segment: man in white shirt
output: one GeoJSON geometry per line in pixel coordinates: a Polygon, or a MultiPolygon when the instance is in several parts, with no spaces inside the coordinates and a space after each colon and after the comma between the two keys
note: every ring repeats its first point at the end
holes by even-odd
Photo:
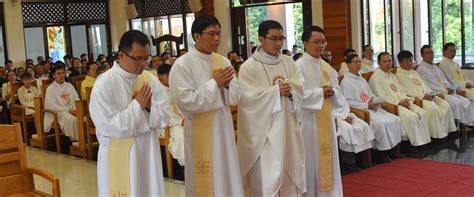
{"type": "Polygon", "coordinates": [[[363,48],[363,58],[361,62],[362,63],[360,72],[362,73],[360,74],[365,73],[375,71],[376,67],[376,65],[373,60],[374,51],[372,46],[370,45],[365,45],[363,48]]]}

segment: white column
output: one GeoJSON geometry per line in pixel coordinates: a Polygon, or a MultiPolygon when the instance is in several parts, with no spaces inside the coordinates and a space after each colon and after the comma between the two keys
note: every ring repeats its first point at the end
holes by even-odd
{"type": "Polygon", "coordinates": [[[215,16],[219,21],[221,25],[221,32],[222,30],[223,34],[221,37],[218,53],[219,53],[224,56],[227,57],[227,53],[232,50],[232,39],[231,24],[230,5],[228,0],[214,0],[214,14],[215,16]]]}
{"type": "Polygon", "coordinates": [[[351,30],[352,48],[359,52],[358,53],[358,54],[362,54],[362,44],[361,25],[361,17],[359,17],[363,14],[360,12],[360,1],[350,1],[351,19],[351,30]]]}
{"type": "Polygon", "coordinates": [[[111,36],[110,41],[112,45],[112,51],[118,51],[118,47],[122,34],[129,30],[129,20],[126,13],[126,7],[128,4],[127,0],[113,0],[113,2],[109,0],[109,8],[110,26],[111,36]]]}
{"type": "MultiPolygon", "coordinates": [[[[24,65],[26,57],[26,54],[24,38],[24,33],[22,15],[21,5],[21,1],[17,0],[14,4],[12,1],[4,1],[4,10],[5,24],[6,42],[8,53],[8,59],[12,60],[15,66],[24,65]]],[[[1,62],[2,65],[5,62],[1,62]]]]}
{"type": "Polygon", "coordinates": [[[323,11],[322,6],[323,8],[323,4],[322,0],[313,0],[311,1],[312,11],[312,21],[313,25],[316,25],[321,27],[324,28],[323,25],[323,11]]]}

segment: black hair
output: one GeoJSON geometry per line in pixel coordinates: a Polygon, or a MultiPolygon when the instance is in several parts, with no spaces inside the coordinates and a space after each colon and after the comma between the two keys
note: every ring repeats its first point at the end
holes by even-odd
{"type": "Polygon", "coordinates": [[[386,55],[390,56],[391,58],[391,54],[387,52],[381,52],[377,57],[377,61],[380,62],[382,57],[386,55]]]}
{"type": "Polygon", "coordinates": [[[363,50],[365,53],[366,48],[371,47],[371,45],[369,44],[363,46],[363,50]]]}
{"type": "Polygon", "coordinates": [[[12,60],[6,60],[5,63],[5,65],[9,63],[12,63],[13,64],[12,60]]]}
{"type": "Polygon", "coordinates": [[[22,78],[22,80],[29,79],[34,79],[34,78],[30,73],[26,72],[25,73],[22,78]]]}
{"type": "Polygon", "coordinates": [[[230,60],[230,54],[234,53],[238,54],[234,51],[229,51],[227,54],[227,56],[230,60]]]}
{"type": "Polygon", "coordinates": [[[84,53],[80,55],[81,60],[83,58],[81,57],[88,56],[86,55],[88,54],[84,53]]]}
{"type": "Polygon", "coordinates": [[[347,56],[348,54],[354,52],[352,53],[356,53],[356,51],[354,49],[350,48],[346,48],[343,53],[344,56],[347,56]]]}
{"type": "Polygon", "coordinates": [[[298,60],[301,56],[302,57],[303,54],[301,53],[298,53],[294,54],[292,58],[293,58],[294,61],[298,60]]]}
{"type": "Polygon", "coordinates": [[[397,55],[398,62],[402,62],[403,60],[413,58],[413,54],[409,51],[405,50],[401,50],[403,51],[400,51],[397,55]]]}
{"type": "Polygon", "coordinates": [[[87,63],[86,68],[86,72],[89,72],[90,68],[91,65],[96,64],[98,66],[100,66],[96,63],[98,62],[91,61],[87,63]]]}
{"type": "Polygon", "coordinates": [[[319,32],[323,34],[324,36],[325,34],[325,33],[323,29],[321,27],[317,26],[309,26],[305,28],[302,34],[301,39],[303,42],[308,41],[309,41],[309,40],[311,36],[312,32],[319,32]]]}
{"type": "Polygon", "coordinates": [[[258,47],[257,46],[253,46],[255,47],[252,47],[251,52],[252,54],[256,51],[258,47]]]}
{"type": "MultiPolygon", "coordinates": [[[[137,30],[130,30],[126,32],[122,35],[122,36],[119,43],[119,51],[122,51],[127,53],[131,51],[132,51],[132,47],[133,43],[137,43],[141,45],[142,46],[150,45],[150,42],[146,35],[142,32],[137,30]]],[[[100,54],[104,56],[106,55],[100,54]]],[[[98,59],[100,56],[99,54],[98,59]]]]}
{"type": "Polygon", "coordinates": [[[291,51],[287,49],[283,49],[282,52],[282,54],[285,54],[289,52],[291,55],[291,51]]]}
{"type": "Polygon", "coordinates": [[[432,47],[431,45],[423,45],[420,50],[420,52],[423,56],[424,52],[424,50],[429,48],[433,48],[432,47]]]}
{"type": "Polygon", "coordinates": [[[171,65],[169,64],[165,64],[167,63],[163,64],[157,69],[157,70],[158,75],[164,75],[169,74],[169,73],[171,69],[171,65]]]}
{"type": "Polygon", "coordinates": [[[51,70],[51,75],[53,75],[57,72],[55,71],[61,70],[65,71],[65,67],[64,63],[60,62],[62,63],[57,63],[61,61],[57,61],[55,65],[51,70]]]}
{"type": "Polygon", "coordinates": [[[356,54],[350,54],[352,55],[348,55],[345,60],[345,63],[348,64],[352,62],[352,60],[356,57],[360,57],[356,54]]]}
{"type": "Polygon", "coordinates": [[[443,51],[445,51],[450,47],[454,47],[456,50],[456,45],[452,42],[447,42],[449,43],[445,43],[443,46],[443,51]]]}
{"type": "MultiPolygon", "coordinates": [[[[191,31],[192,35],[196,34],[202,34],[203,31],[208,27],[212,25],[218,25],[220,29],[221,26],[217,18],[213,16],[207,15],[197,16],[192,24],[191,31]]],[[[192,36],[193,38],[194,40],[194,36],[192,36]]]]}
{"type": "Polygon", "coordinates": [[[63,60],[66,61],[66,59],[69,59],[73,56],[71,56],[67,54],[63,56],[63,60]]]}
{"type": "Polygon", "coordinates": [[[258,36],[265,37],[270,29],[274,29],[283,30],[283,28],[279,22],[272,20],[267,20],[260,23],[258,29],[258,36]]]}

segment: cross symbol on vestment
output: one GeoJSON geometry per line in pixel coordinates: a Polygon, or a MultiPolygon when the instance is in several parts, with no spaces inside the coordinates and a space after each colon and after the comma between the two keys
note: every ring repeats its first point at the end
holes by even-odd
{"type": "Polygon", "coordinates": [[[64,101],[68,101],[69,99],[70,93],[64,92],[60,95],[60,99],[61,97],[64,101]]]}
{"type": "Polygon", "coordinates": [[[331,148],[329,144],[327,143],[323,144],[321,144],[319,150],[321,155],[327,155],[331,153],[331,148]]]}
{"type": "Polygon", "coordinates": [[[119,191],[113,193],[113,197],[127,197],[128,196],[126,192],[123,193],[119,191]]]}
{"type": "Polygon", "coordinates": [[[195,169],[195,173],[204,175],[205,174],[211,173],[210,172],[210,167],[211,169],[210,161],[206,160],[205,161],[203,160],[198,160],[195,165],[194,167],[195,169]]]}

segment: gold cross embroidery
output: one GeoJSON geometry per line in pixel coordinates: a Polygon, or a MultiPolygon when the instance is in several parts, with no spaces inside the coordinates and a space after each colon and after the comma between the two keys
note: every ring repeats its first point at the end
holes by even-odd
{"type": "Polygon", "coordinates": [[[330,154],[331,152],[330,148],[331,148],[329,144],[325,143],[327,144],[321,144],[319,150],[322,156],[325,155],[323,156],[330,154]]]}
{"type": "Polygon", "coordinates": [[[126,197],[129,195],[125,192],[123,193],[119,191],[113,193],[113,197],[126,197]]]}
{"type": "Polygon", "coordinates": [[[204,175],[210,173],[211,168],[210,161],[206,160],[205,161],[201,160],[198,160],[194,166],[195,171],[197,174],[201,174],[204,175]]]}

